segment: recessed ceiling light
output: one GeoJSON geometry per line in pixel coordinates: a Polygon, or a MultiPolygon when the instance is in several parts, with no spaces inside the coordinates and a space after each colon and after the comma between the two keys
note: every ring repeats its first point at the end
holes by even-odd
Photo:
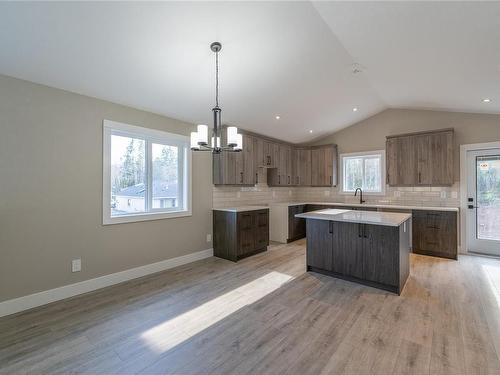
{"type": "Polygon", "coordinates": [[[491,101],[492,100],[488,98],[484,98],[482,101],[485,103],[490,103],[491,101]]]}
{"type": "Polygon", "coordinates": [[[354,111],[352,112],[357,112],[358,110],[357,106],[356,108],[355,106],[352,110],[354,111]]]}
{"type": "Polygon", "coordinates": [[[280,118],[279,114],[278,116],[277,114],[275,117],[276,120],[279,120],[280,118]]]}
{"type": "Polygon", "coordinates": [[[313,133],[313,130],[309,130],[309,133],[313,133]]]}

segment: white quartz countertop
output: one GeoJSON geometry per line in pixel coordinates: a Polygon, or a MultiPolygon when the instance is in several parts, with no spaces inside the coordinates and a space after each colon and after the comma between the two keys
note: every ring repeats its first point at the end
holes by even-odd
{"type": "Polygon", "coordinates": [[[398,226],[412,217],[411,215],[406,213],[379,212],[375,211],[348,210],[338,209],[326,209],[324,210],[319,210],[295,215],[296,217],[308,219],[315,219],[333,221],[350,222],[354,223],[378,225],[391,226],[398,226]]]}
{"type": "Polygon", "coordinates": [[[292,206],[310,204],[324,205],[350,207],[357,207],[380,208],[385,208],[413,210],[422,210],[445,211],[458,212],[460,208],[454,207],[432,206],[408,206],[402,205],[380,204],[368,204],[350,203],[328,202],[279,202],[277,203],[270,203],[269,206],[292,206]]]}
{"type": "Polygon", "coordinates": [[[269,206],[238,206],[238,207],[218,208],[213,208],[214,211],[218,211],[235,212],[241,212],[258,210],[269,209],[269,206]]]}

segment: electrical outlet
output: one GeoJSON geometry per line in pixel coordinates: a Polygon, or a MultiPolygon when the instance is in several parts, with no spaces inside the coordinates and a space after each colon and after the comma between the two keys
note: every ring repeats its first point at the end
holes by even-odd
{"type": "Polygon", "coordinates": [[[211,242],[212,240],[212,236],[211,234],[207,234],[206,237],[206,242],[211,242]]]}
{"type": "Polygon", "coordinates": [[[440,196],[443,200],[444,199],[447,197],[446,191],[442,191],[440,192],[440,196]]]}
{"type": "Polygon", "coordinates": [[[72,272],[80,272],[81,270],[81,259],[76,259],[72,260],[72,272]]]}

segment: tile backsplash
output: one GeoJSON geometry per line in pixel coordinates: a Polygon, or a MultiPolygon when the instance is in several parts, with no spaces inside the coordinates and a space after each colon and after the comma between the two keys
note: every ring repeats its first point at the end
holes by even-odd
{"type": "MultiPolygon", "coordinates": [[[[223,186],[213,186],[213,205],[218,208],[248,205],[267,205],[274,202],[301,201],[358,203],[360,197],[355,197],[351,194],[342,194],[337,187],[328,188],[322,187],[268,187],[267,182],[267,170],[259,169],[258,184],[253,187],[223,186]]],[[[459,207],[459,184],[457,181],[452,187],[386,187],[385,195],[364,195],[363,197],[366,203],[377,204],[387,204],[417,206],[434,206],[459,207]]]]}

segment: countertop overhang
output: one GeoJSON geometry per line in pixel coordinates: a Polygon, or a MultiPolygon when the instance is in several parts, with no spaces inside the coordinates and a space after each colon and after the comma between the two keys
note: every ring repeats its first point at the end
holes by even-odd
{"type": "Polygon", "coordinates": [[[354,210],[332,209],[325,209],[295,215],[295,217],[309,219],[346,222],[365,224],[389,226],[399,226],[412,217],[411,214],[403,213],[368,211],[354,210]]]}

